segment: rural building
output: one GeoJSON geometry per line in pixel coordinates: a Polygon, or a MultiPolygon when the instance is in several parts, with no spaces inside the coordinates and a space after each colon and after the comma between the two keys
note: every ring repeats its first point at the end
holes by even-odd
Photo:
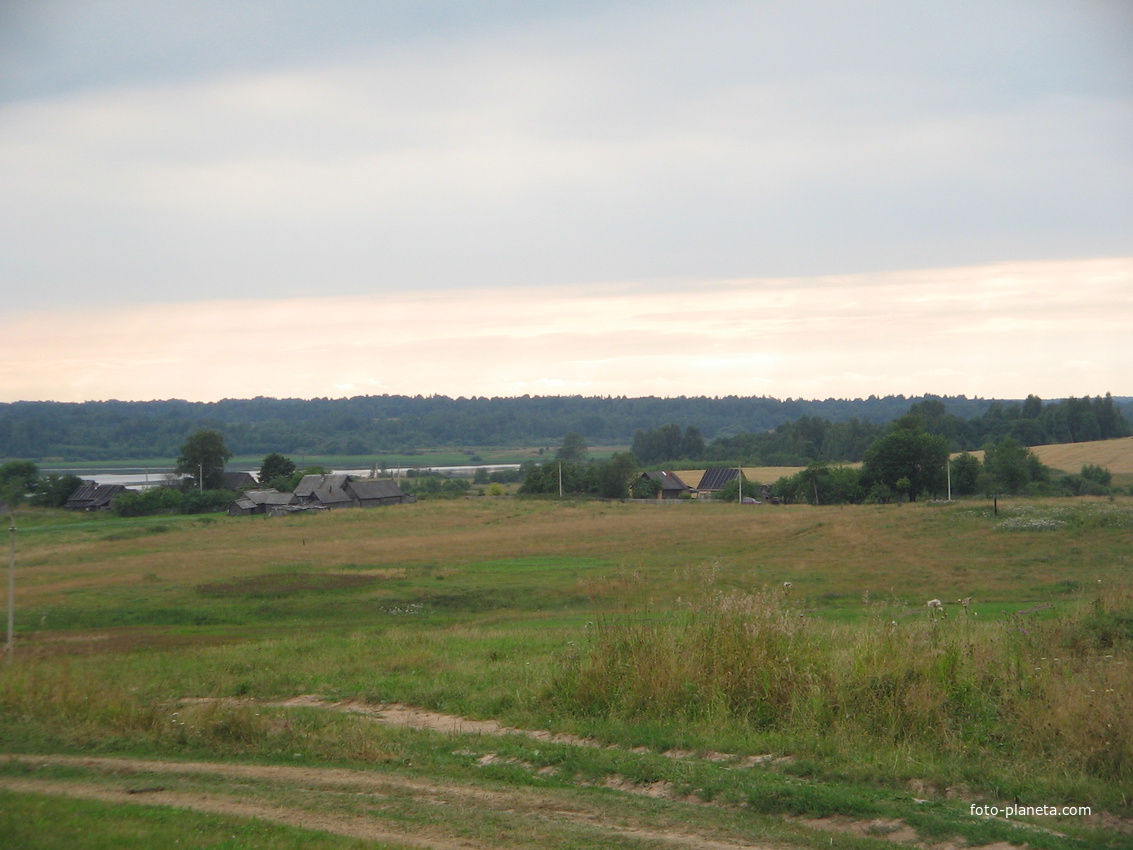
{"type": "Polygon", "coordinates": [[[695,491],[697,495],[714,496],[727,484],[738,477],[742,477],[742,472],[736,468],[719,468],[706,470],[697,486],[695,491]]]}
{"type": "Polygon", "coordinates": [[[224,471],[223,488],[228,490],[237,491],[257,487],[258,483],[256,479],[251,473],[244,471],[224,471]]]}
{"type": "Polygon", "coordinates": [[[330,473],[326,474],[310,474],[303,477],[294,492],[295,503],[301,505],[316,505],[331,509],[353,507],[355,501],[353,495],[346,490],[350,475],[343,473],[330,473]]]}
{"type": "Polygon", "coordinates": [[[416,501],[414,496],[404,493],[393,479],[350,479],[344,487],[353,497],[357,505],[361,507],[371,507],[392,504],[410,503],[416,501]]]}
{"type": "Polygon", "coordinates": [[[656,498],[660,499],[676,499],[685,494],[691,495],[692,489],[673,472],[669,471],[650,471],[642,474],[641,478],[655,482],[661,487],[656,498]]]}
{"type": "Polygon", "coordinates": [[[415,501],[415,497],[405,494],[391,479],[356,479],[344,473],[304,475],[294,492],[294,504],[301,506],[315,506],[331,509],[355,507],[371,507],[389,504],[409,503],[415,501]]]}
{"type": "Polygon", "coordinates": [[[278,509],[293,505],[295,501],[294,493],[283,493],[273,488],[265,489],[247,491],[231,503],[228,509],[228,514],[234,516],[273,513],[281,512],[278,509]]]}
{"type": "Polygon", "coordinates": [[[65,509],[90,511],[99,510],[110,510],[116,498],[124,492],[129,492],[125,486],[120,484],[104,484],[100,485],[93,482],[86,482],[74,491],[63,506],[65,509]]]}

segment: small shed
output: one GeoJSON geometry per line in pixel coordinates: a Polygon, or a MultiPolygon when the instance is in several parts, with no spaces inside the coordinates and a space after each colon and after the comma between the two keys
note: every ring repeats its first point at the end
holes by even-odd
{"type": "Polygon", "coordinates": [[[273,488],[257,490],[250,490],[246,492],[230,504],[227,511],[230,516],[235,516],[274,513],[277,508],[292,505],[295,501],[294,494],[281,492],[273,488]]]}
{"type": "Polygon", "coordinates": [[[691,494],[692,490],[675,472],[660,470],[646,472],[642,474],[641,478],[656,482],[660,487],[657,497],[659,499],[676,499],[685,494],[691,494]]]}
{"type": "Polygon", "coordinates": [[[63,506],[65,509],[90,511],[99,510],[110,510],[117,497],[128,490],[123,484],[100,484],[90,481],[76,488],[63,506]]]}

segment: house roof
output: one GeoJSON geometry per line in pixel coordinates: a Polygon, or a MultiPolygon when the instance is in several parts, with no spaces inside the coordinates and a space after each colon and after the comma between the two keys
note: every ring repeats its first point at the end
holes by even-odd
{"type": "Polygon", "coordinates": [[[352,492],[357,499],[364,500],[396,498],[402,498],[405,494],[393,480],[387,479],[353,479],[348,482],[346,489],[352,492]]]}
{"type": "Polygon", "coordinates": [[[93,482],[86,482],[74,490],[64,506],[65,508],[80,509],[103,507],[109,506],[113,499],[128,489],[122,484],[97,484],[93,482]]]}
{"type": "Polygon", "coordinates": [[[223,485],[225,489],[235,490],[244,487],[257,485],[256,478],[250,473],[245,471],[225,471],[223,478],[223,485]]]}
{"type": "Polygon", "coordinates": [[[349,475],[344,473],[332,473],[323,475],[314,474],[304,476],[294,491],[294,496],[300,500],[309,500],[327,504],[353,501],[352,495],[345,489],[349,479],[349,475]]]}
{"type": "Polygon", "coordinates": [[[661,470],[659,471],[651,471],[643,473],[643,476],[657,482],[661,485],[662,490],[678,490],[683,491],[691,489],[674,472],[661,470]]]}
{"type": "Polygon", "coordinates": [[[734,467],[730,468],[719,468],[706,470],[699,484],[697,489],[703,491],[717,491],[723,488],[725,484],[736,478],[739,474],[739,470],[734,467]]]}
{"type": "Polygon", "coordinates": [[[293,493],[287,493],[281,492],[273,488],[259,490],[250,490],[245,492],[244,498],[250,500],[253,504],[260,505],[285,505],[291,503],[295,498],[293,493]]]}

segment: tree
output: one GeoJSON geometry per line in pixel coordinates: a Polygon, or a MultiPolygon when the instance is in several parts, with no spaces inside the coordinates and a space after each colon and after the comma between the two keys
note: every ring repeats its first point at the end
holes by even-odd
{"type": "Polygon", "coordinates": [[[12,461],[0,465],[0,501],[12,507],[20,503],[34,487],[38,476],[38,469],[35,463],[28,461],[12,461]]]}
{"type": "Polygon", "coordinates": [[[681,444],[681,457],[685,459],[695,460],[701,458],[705,451],[705,441],[698,427],[691,425],[687,426],[681,444]]]}
{"type": "Polygon", "coordinates": [[[225,445],[221,432],[211,429],[199,429],[189,436],[182,445],[180,455],[177,459],[175,471],[192,476],[198,487],[202,489],[223,489],[225,463],[232,455],[225,445]]]}
{"type": "Polygon", "coordinates": [[[604,498],[619,499],[628,498],[630,482],[639,469],[637,461],[633,454],[629,452],[615,453],[610,459],[597,462],[594,466],[594,475],[598,494],[604,498]]]}
{"type": "Polygon", "coordinates": [[[264,458],[259,473],[259,482],[265,486],[276,486],[271,483],[283,478],[289,480],[296,470],[296,465],[291,459],[279,453],[271,453],[264,458]]]}
{"type": "Polygon", "coordinates": [[[573,431],[566,434],[562,444],[556,452],[556,459],[565,462],[580,462],[586,459],[588,448],[585,438],[579,433],[573,431]]]}
{"type": "Polygon", "coordinates": [[[929,434],[920,425],[920,417],[906,416],[898,420],[897,425],[890,433],[878,440],[867,450],[862,469],[862,484],[867,490],[877,483],[881,483],[898,492],[907,492],[911,502],[922,492],[939,493],[946,484],[946,465],[949,455],[947,439],[929,434]]]}
{"type": "Polygon", "coordinates": [[[1104,487],[1109,487],[1112,483],[1112,472],[1108,469],[1099,465],[1087,464],[1082,466],[1080,476],[1084,479],[1096,482],[1104,487]]]}
{"type": "Polygon", "coordinates": [[[749,480],[738,475],[723,485],[714,498],[721,501],[735,503],[744,497],[758,498],[761,486],[758,482],[749,480]]]}
{"type": "Polygon", "coordinates": [[[951,471],[951,487],[954,495],[971,495],[977,492],[981,467],[980,460],[966,451],[950,461],[951,471]]]}
{"type": "Polygon", "coordinates": [[[42,507],[62,507],[70,497],[84,482],[79,476],[72,474],[59,475],[53,472],[39,478],[35,485],[35,490],[30,500],[32,504],[42,507]]]}
{"type": "Polygon", "coordinates": [[[661,484],[658,481],[642,476],[635,480],[631,488],[631,494],[634,499],[656,499],[660,494],[662,490],[661,484]]]}
{"type": "Polygon", "coordinates": [[[985,450],[984,469],[987,474],[987,484],[992,492],[1014,494],[1020,492],[1031,479],[1031,468],[1028,461],[1032,454],[1029,449],[1012,438],[1007,437],[997,444],[988,446],[985,450]]]}

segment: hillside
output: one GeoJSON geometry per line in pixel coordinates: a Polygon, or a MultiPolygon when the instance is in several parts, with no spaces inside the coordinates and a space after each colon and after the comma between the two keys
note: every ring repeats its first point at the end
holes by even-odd
{"type": "MultiPolygon", "coordinates": [[[[1104,467],[1116,476],[1121,475],[1133,475],[1133,437],[1076,443],[1035,446],[1030,449],[1044,464],[1058,470],[1071,473],[1078,473],[1083,466],[1089,464],[1104,467]]],[[[983,451],[975,451],[970,454],[982,459],[983,451]]]]}
{"type": "Polygon", "coordinates": [[[1118,439],[1080,443],[1038,446],[1031,449],[1042,462],[1050,467],[1068,472],[1078,472],[1084,464],[1092,464],[1106,468],[1115,475],[1133,474],[1133,436],[1118,439]]]}

